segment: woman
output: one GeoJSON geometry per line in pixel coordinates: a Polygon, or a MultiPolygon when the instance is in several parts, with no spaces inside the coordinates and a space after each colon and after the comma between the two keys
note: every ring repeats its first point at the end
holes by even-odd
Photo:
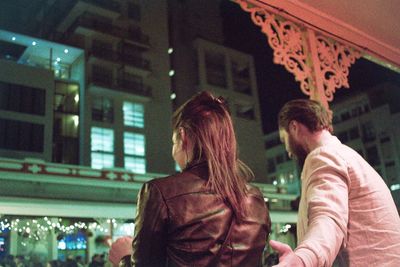
{"type": "Polygon", "coordinates": [[[260,266],[262,253],[271,227],[267,208],[262,195],[258,189],[248,184],[253,175],[250,169],[237,158],[236,139],[230,114],[222,98],[215,98],[208,92],[201,92],[182,105],[174,114],[172,119],[173,137],[172,156],[183,171],[178,174],[153,180],[144,184],[139,195],[134,238],[120,238],[112,246],[110,252],[110,260],[117,266],[157,266],[260,266]]]}

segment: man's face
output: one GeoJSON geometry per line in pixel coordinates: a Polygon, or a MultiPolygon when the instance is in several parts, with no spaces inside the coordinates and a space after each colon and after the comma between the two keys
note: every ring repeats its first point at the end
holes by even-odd
{"type": "Polygon", "coordinates": [[[288,133],[285,129],[280,129],[279,131],[280,139],[285,146],[287,152],[289,156],[289,158],[294,159],[297,161],[300,167],[303,167],[307,154],[306,150],[303,147],[301,141],[297,140],[295,135],[290,129],[288,133]]]}

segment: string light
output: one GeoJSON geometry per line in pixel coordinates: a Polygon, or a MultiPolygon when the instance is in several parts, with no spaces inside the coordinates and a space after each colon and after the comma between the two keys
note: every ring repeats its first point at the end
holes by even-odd
{"type": "MultiPolygon", "coordinates": [[[[42,219],[21,219],[17,218],[10,221],[6,218],[0,220],[0,234],[5,231],[13,231],[21,234],[24,238],[28,238],[38,240],[46,238],[49,232],[52,231],[58,232],[64,234],[70,234],[75,233],[81,230],[90,230],[103,232],[108,233],[108,229],[105,228],[96,222],[91,223],[87,223],[79,221],[69,225],[62,225],[62,220],[60,217],[56,223],[55,218],[51,220],[47,217],[43,217],[42,219]]],[[[115,227],[117,224],[115,219],[108,219],[107,222],[110,223],[112,222],[115,227]]]]}

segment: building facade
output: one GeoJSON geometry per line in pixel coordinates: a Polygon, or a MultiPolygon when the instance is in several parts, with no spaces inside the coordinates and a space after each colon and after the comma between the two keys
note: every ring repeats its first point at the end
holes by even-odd
{"type": "MultiPolygon", "coordinates": [[[[81,256],[87,261],[96,253],[107,253],[110,240],[125,234],[132,234],[137,195],[144,181],[174,172],[175,168],[171,155],[171,133],[170,118],[173,110],[198,91],[208,90],[225,98],[231,111],[238,139],[240,156],[254,171],[257,185],[262,191],[271,209],[271,218],[275,222],[273,238],[280,233],[285,234],[296,219],[296,213],[288,206],[298,195],[284,186],[266,185],[267,178],[258,97],[253,58],[249,55],[223,46],[221,19],[218,13],[219,2],[177,1],[137,1],[113,0],[107,1],[81,0],[65,1],[57,0],[40,5],[28,4],[27,10],[38,12],[35,17],[26,18],[30,35],[0,29],[0,177],[2,185],[0,192],[0,245],[3,249],[0,258],[7,254],[38,256],[40,260],[65,259],[68,255],[81,256]]],[[[296,174],[286,174],[291,180],[296,174]]]]}
{"type": "Polygon", "coordinates": [[[239,147],[239,157],[254,171],[257,182],[266,182],[262,130],[258,98],[258,91],[255,73],[254,61],[252,56],[230,48],[223,45],[222,20],[219,9],[220,1],[183,1],[174,0],[168,1],[169,5],[171,77],[171,93],[175,107],[179,106],[195,93],[202,90],[208,90],[219,96],[223,96],[227,101],[233,120],[239,147]]]}
{"type": "MultiPolygon", "coordinates": [[[[1,248],[0,259],[8,254],[38,257],[40,261],[79,255],[88,262],[93,254],[107,252],[110,239],[121,235],[132,234],[137,195],[143,183],[154,177],[159,177],[175,171],[171,154],[171,131],[170,120],[172,108],[170,99],[167,14],[166,3],[152,1],[141,3],[134,1],[55,1],[43,4],[26,2],[26,9],[37,15],[29,17],[30,24],[25,27],[30,30],[31,35],[10,31],[12,25],[0,30],[0,178],[2,182],[1,195],[0,242],[1,248]],[[41,24],[34,22],[42,16],[41,24]]],[[[13,12],[22,7],[16,3],[2,3],[13,12]]]]}

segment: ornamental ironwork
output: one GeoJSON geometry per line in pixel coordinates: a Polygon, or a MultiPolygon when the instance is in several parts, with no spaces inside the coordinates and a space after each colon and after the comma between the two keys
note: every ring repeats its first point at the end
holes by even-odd
{"type": "Polygon", "coordinates": [[[265,8],[252,4],[245,0],[235,0],[241,7],[245,11],[250,13],[252,21],[256,24],[267,37],[269,44],[273,50],[273,60],[275,64],[281,64],[291,73],[295,76],[295,80],[299,82],[302,92],[312,98],[320,101],[329,109],[327,101],[333,101],[333,96],[337,88],[345,87],[349,87],[348,80],[349,68],[360,56],[360,52],[348,46],[314,31],[314,30],[294,22],[265,8]]]}
{"type": "Polygon", "coordinates": [[[320,72],[320,74],[323,78],[323,87],[325,95],[328,101],[332,101],[336,88],[340,88],[342,87],[349,88],[348,77],[350,67],[360,56],[360,52],[357,51],[346,45],[341,44],[322,35],[318,34],[316,37],[317,42],[316,43],[320,69],[315,72],[320,72]]]}

